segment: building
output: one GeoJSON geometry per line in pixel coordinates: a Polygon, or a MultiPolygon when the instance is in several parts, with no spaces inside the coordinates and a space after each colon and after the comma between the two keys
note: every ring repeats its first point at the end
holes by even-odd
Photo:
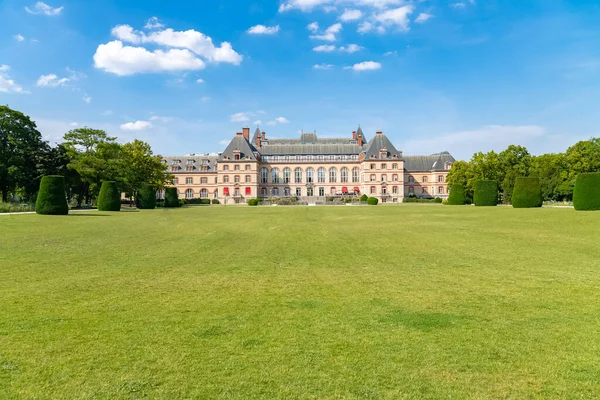
{"type": "Polygon", "coordinates": [[[426,156],[404,156],[380,130],[369,141],[360,127],[347,138],[319,138],[316,133],[303,133],[297,139],[271,139],[257,128],[250,138],[250,129],[246,127],[234,137],[222,153],[164,157],[168,171],[175,176],[174,184],[178,189],[180,198],[190,199],[199,198],[217,199],[222,203],[243,203],[252,198],[286,197],[295,196],[309,202],[331,196],[350,196],[366,194],[381,201],[399,203],[406,196],[447,198],[449,190],[445,179],[455,159],[447,152],[426,156]]]}

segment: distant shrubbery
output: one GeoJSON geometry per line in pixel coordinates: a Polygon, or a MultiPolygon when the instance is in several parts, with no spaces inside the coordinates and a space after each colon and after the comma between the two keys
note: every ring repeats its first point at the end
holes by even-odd
{"type": "Polygon", "coordinates": [[[573,205],[576,210],[600,210],[600,173],[582,173],[577,176],[573,196],[573,205]]]}
{"type": "Polygon", "coordinates": [[[530,208],[541,207],[543,202],[541,189],[538,177],[520,177],[515,180],[515,184],[512,196],[512,204],[514,208],[530,208]]]}
{"type": "Polygon", "coordinates": [[[369,197],[367,200],[367,204],[370,205],[377,205],[379,201],[377,198],[373,197],[369,197]]]}
{"type": "Polygon", "coordinates": [[[156,208],[156,190],[153,186],[145,185],[138,191],[136,198],[136,207],[140,209],[152,209],[156,208]]]}
{"type": "Polygon", "coordinates": [[[498,202],[498,186],[496,181],[490,180],[477,180],[474,185],[474,202],[475,206],[497,206],[498,202]]]}
{"type": "Polygon", "coordinates": [[[420,198],[412,196],[410,196],[403,199],[404,204],[405,203],[442,203],[442,199],[438,197],[434,199],[435,198],[420,198]]]}
{"type": "Polygon", "coordinates": [[[32,206],[27,204],[9,203],[4,203],[0,201],[0,213],[21,212],[27,212],[34,211],[36,208],[32,206]]]}
{"type": "Polygon", "coordinates": [[[212,204],[220,204],[220,201],[217,199],[212,199],[212,204]]]}
{"type": "Polygon", "coordinates": [[[464,186],[461,184],[456,183],[451,186],[450,191],[450,192],[447,203],[449,205],[462,205],[466,204],[465,191],[464,186]]]}
{"type": "Polygon", "coordinates": [[[68,204],[66,196],[64,177],[62,176],[53,175],[51,176],[44,176],[41,180],[35,208],[37,214],[50,215],[67,215],[69,210],[68,204]]]}
{"type": "Polygon", "coordinates": [[[369,197],[365,194],[364,194],[360,197],[360,201],[363,202],[367,202],[368,198],[369,197]]]}
{"type": "Polygon", "coordinates": [[[184,204],[204,205],[209,205],[211,204],[211,200],[207,198],[197,198],[193,199],[185,199],[184,204]]]}
{"type": "Polygon", "coordinates": [[[247,202],[249,206],[258,206],[258,205],[260,201],[260,199],[256,198],[254,199],[249,199],[247,202]]]}
{"type": "Polygon", "coordinates": [[[118,190],[117,183],[113,181],[103,181],[101,187],[100,192],[97,201],[97,206],[99,211],[120,211],[121,207],[121,192],[118,190]]]}
{"type": "Polygon", "coordinates": [[[165,188],[165,193],[164,206],[165,208],[169,208],[180,207],[181,205],[180,201],[179,201],[177,188],[173,187],[169,187],[165,188]]]}

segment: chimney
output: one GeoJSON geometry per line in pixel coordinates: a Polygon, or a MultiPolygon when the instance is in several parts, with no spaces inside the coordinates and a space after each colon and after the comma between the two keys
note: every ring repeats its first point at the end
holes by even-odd
{"type": "Polygon", "coordinates": [[[363,136],[361,135],[359,136],[358,137],[358,144],[359,146],[363,146],[363,136]]]}
{"type": "Polygon", "coordinates": [[[376,131],[376,133],[377,135],[381,135],[383,132],[379,130],[380,131],[376,131]]]}
{"type": "Polygon", "coordinates": [[[266,133],[263,131],[261,135],[262,140],[265,140],[266,138],[266,133]]]}
{"type": "Polygon", "coordinates": [[[355,140],[357,139],[357,136],[356,131],[352,131],[352,139],[355,140]]]}
{"type": "Polygon", "coordinates": [[[257,141],[256,145],[259,149],[261,146],[261,137],[259,137],[261,136],[257,137],[257,141]]]}
{"type": "Polygon", "coordinates": [[[250,128],[248,127],[244,127],[243,130],[243,135],[245,139],[249,141],[250,140],[249,135],[250,128]]]}

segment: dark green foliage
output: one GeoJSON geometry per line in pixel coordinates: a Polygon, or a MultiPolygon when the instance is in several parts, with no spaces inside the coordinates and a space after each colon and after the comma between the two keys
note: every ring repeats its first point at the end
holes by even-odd
{"type": "Polygon", "coordinates": [[[196,198],[194,199],[186,199],[184,200],[184,204],[204,205],[209,205],[211,204],[211,200],[206,198],[196,198]]]}
{"type": "Polygon", "coordinates": [[[465,190],[463,185],[458,183],[456,183],[451,186],[447,204],[450,205],[463,205],[466,203],[465,194],[465,190]]]}
{"type": "Polygon", "coordinates": [[[248,205],[251,206],[257,206],[259,204],[260,200],[261,199],[256,198],[254,199],[249,199],[248,201],[248,205]]]}
{"type": "Polygon", "coordinates": [[[41,181],[36,203],[36,213],[46,215],[67,215],[69,210],[66,196],[64,180],[63,176],[52,175],[50,176],[44,176],[41,181]]]}
{"type": "Polygon", "coordinates": [[[477,180],[474,185],[474,196],[473,201],[476,206],[497,206],[498,202],[498,185],[496,181],[490,180],[477,180]]]}
{"type": "Polygon", "coordinates": [[[521,177],[516,179],[512,199],[512,204],[514,208],[527,208],[542,207],[542,195],[539,180],[537,177],[521,177]]]}
{"type": "Polygon", "coordinates": [[[217,199],[212,199],[212,204],[220,204],[220,201],[217,199]]]}
{"type": "Polygon", "coordinates": [[[176,207],[180,207],[181,205],[179,201],[177,188],[173,187],[169,187],[165,188],[165,196],[164,207],[169,207],[171,208],[176,207]]]}
{"type": "Polygon", "coordinates": [[[434,203],[436,203],[441,204],[443,201],[443,199],[439,197],[437,197],[434,199],[434,203]]]}
{"type": "Polygon", "coordinates": [[[147,185],[143,185],[139,190],[136,197],[136,204],[137,208],[142,209],[152,209],[156,208],[156,190],[153,186],[147,185]]]}
{"type": "Polygon", "coordinates": [[[575,210],[600,210],[600,173],[596,172],[597,173],[581,173],[577,175],[573,196],[573,202],[575,210]]]}
{"type": "MultiPolygon", "coordinates": [[[[404,204],[405,203],[434,203],[435,201],[434,199],[430,198],[420,198],[412,196],[410,196],[403,199],[404,204]]],[[[439,202],[441,203],[441,198],[439,202]]]]}
{"type": "Polygon", "coordinates": [[[367,202],[368,198],[369,197],[365,194],[364,194],[360,197],[360,201],[363,202],[367,202]]]}
{"type": "Polygon", "coordinates": [[[367,200],[367,204],[370,205],[377,205],[378,203],[378,199],[374,197],[369,197],[367,200]]]}
{"type": "Polygon", "coordinates": [[[121,193],[119,190],[115,181],[104,181],[101,186],[97,201],[97,206],[99,211],[120,211],[121,205],[121,193]]]}

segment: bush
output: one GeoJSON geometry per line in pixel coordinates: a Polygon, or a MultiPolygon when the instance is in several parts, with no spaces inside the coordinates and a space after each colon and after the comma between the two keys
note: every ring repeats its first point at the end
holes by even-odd
{"type": "Polygon", "coordinates": [[[37,214],[48,215],[67,215],[69,210],[66,195],[64,177],[53,175],[42,177],[36,203],[35,210],[37,214]]]}
{"type": "Polygon", "coordinates": [[[256,198],[254,199],[249,199],[247,203],[248,203],[249,206],[257,206],[259,204],[260,200],[261,199],[256,198]]]}
{"type": "Polygon", "coordinates": [[[443,201],[443,199],[439,197],[436,197],[434,200],[435,203],[441,204],[443,201]]]}
{"type": "Polygon", "coordinates": [[[116,182],[112,181],[103,181],[101,187],[97,201],[97,206],[99,211],[120,211],[121,207],[121,194],[117,187],[116,182]]]}
{"type": "Polygon", "coordinates": [[[152,209],[156,208],[156,189],[152,186],[148,185],[144,185],[138,192],[136,198],[136,204],[137,208],[142,209],[152,209]]]}
{"type": "Polygon", "coordinates": [[[490,180],[477,180],[474,185],[474,202],[475,206],[497,206],[498,202],[498,186],[496,181],[490,180]]]}
{"type": "Polygon", "coordinates": [[[173,187],[169,187],[165,188],[165,196],[164,207],[169,208],[179,207],[182,205],[179,201],[177,188],[173,187]]]}
{"type": "Polygon", "coordinates": [[[450,187],[450,191],[447,203],[449,205],[463,205],[466,203],[464,186],[461,184],[454,184],[450,187]]]}
{"type": "Polygon", "coordinates": [[[217,199],[212,199],[212,204],[220,204],[220,201],[217,199]]]}
{"type": "Polygon", "coordinates": [[[378,203],[378,199],[374,197],[369,197],[367,200],[367,204],[370,205],[377,205],[378,203]]]}
{"type": "Polygon", "coordinates": [[[581,173],[577,175],[573,196],[573,205],[576,210],[600,210],[600,173],[581,173]]]}
{"type": "Polygon", "coordinates": [[[522,177],[516,179],[512,197],[512,204],[514,208],[527,208],[542,207],[542,195],[538,177],[522,177]]]}
{"type": "MultiPolygon", "coordinates": [[[[434,203],[434,199],[426,198],[422,198],[414,197],[409,196],[409,197],[403,199],[403,202],[406,203],[434,203]]],[[[441,203],[441,198],[440,201],[441,203]]]]}
{"type": "Polygon", "coordinates": [[[9,203],[4,203],[0,201],[0,213],[24,212],[28,212],[35,211],[35,206],[27,205],[29,204],[9,203]]]}
{"type": "Polygon", "coordinates": [[[364,194],[360,197],[360,201],[363,202],[367,202],[368,198],[369,197],[365,194],[364,194]]]}
{"type": "Polygon", "coordinates": [[[194,199],[186,199],[184,200],[184,204],[204,205],[210,205],[211,201],[210,199],[204,198],[196,198],[194,199]]]}

